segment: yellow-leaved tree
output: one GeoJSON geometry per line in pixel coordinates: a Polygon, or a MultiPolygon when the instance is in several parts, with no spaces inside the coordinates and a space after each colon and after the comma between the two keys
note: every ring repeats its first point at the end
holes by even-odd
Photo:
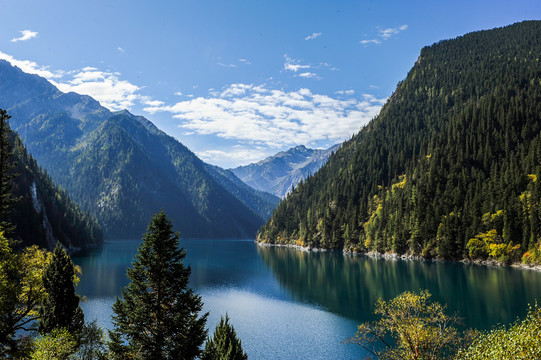
{"type": "Polygon", "coordinates": [[[38,308],[46,294],[42,282],[43,273],[51,258],[50,253],[40,249],[36,246],[32,246],[20,251],[14,251],[13,242],[5,237],[4,232],[0,230],[0,358],[7,357],[14,357],[19,353],[21,340],[14,337],[17,332],[35,330],[35,321],[38,316],[38,308]]]}
{"type": "Polygon", "coordinates": [[[357,344],[374,357],[379,359],[430,360],[443,359],[454,355],[462,339],[458,334],[456,326],[460,320],[456,317],[445,314],[443,306],[436,302],[430,302],[431,294],[426,290],[418,293],[410,292],[405,292],[388,301],[379,299],[376,304],[375,314],[381,316],[379,320],[359,325],[355,337],[347,340],[347,342],[357,344]]]}

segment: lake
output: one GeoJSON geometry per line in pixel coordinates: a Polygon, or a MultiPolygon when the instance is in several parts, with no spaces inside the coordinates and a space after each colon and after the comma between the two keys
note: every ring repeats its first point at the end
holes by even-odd
{"type": "MultiPolygon", "coordinates": [[[[303,252],[281,247],[260,247],[250,240],[180,240],[187,253],[185,263],[191,266],[190,286],[202,296],[205,311],[209,312],[208,328],[210,334],[222,315],[228,313],[250,359],[361,359],[365,356],[358,346],[341,342],[354,335],[358,324],[374,319],[373,312],[375,302],[378,298],[389,299],[405,291],[427,289],[433,294],[433,299],[447,305],[448,313],[458,313],[463,319],[465,326],[486,329],[498,324],[507,324],[526,314],[528,304],[541,300],[541,272],[463,264],[382,259],[363,256],[346,256],[338,252],[303,252]]],[[[77,292],[87,298],[82,305],[87,322],[96,318],[103,327],[110,327],[111,305],[128,281],[125,274],[137,251],[138,241],[109,241],[100,249],[86,255],[74,257],[74,262],[81,266],[83,272],[77,292]]]]}

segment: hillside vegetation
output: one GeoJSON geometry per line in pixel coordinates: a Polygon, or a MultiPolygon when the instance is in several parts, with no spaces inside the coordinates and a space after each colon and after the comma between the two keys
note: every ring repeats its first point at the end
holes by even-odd
{"type": "Polygon", "coordinates": [[[539,202],[541,181],[541,21],[529,21],[502,28],[468,34],[453,40],[443,41],[422,49],[420,56],[405,80],[399,83],[396,90],[379,115],[350,140],[344,143],[321,170],[301,184],[280,205],[258,234],[258,241],[273,243],[289,243],[313,247],[351,250],[361,252],[370,251],[404,253],[449,259],[475,258],[514,261],[522,258],[527,262],[539,261],[540,253],[541,217],[539,202]]]}
{"type": "Polygon", "coordinates": [[[29,154],[16,133],[12,132],[8,124],[9,116],[4,110],[0,109],[0,182],[1,186],[0,215],[2,230],[20,242],[20,246],[38,245],[52,250],[57,242],[62,243],[68,250],[77,251],[100,245],[103,241],[102,231],[95,219],[81,209],[70,198],[63,189],[56,185],[47,173],[41,169],[34,158],[29,154]]]}

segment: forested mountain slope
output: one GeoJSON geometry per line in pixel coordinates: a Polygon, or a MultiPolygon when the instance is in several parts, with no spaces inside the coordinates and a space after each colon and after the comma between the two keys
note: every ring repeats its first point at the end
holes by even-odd
{"type": "Polygon", "coordinates": [[[267,158],[256,163],[231,169],[230,170],[243,181],[255,189],[273,194],[281,198],[285,196],[294,187],[302,180],[316,172],[325,163],[332,152],[336,151],[338,144],[326,150],[318,149],[310,149],[301,145],[267,158]]]}
{"type": "Polygon", "coordinates": [[[69,251],[76,251],[99,245],[103,242],[103,234],[95,219],[80,209],[69,197],[66,192],[52,182],[51,178],[41,169],[33,157],[27,153],[18,135],[10,130],[5,118],[0,129],[0,142],[7,141],[8,146],[0,146],[0,151],[3,164],[0,177],[2,182],[10,185],[2,187],[3,201],[7,206],[2,212],[3,221],[7,221],[11,229],[2,229],[8,231],[9,235],[20,241],[22,247],[35,244],[51,250],[59,240],[69,251]],[[3,200],[9,198],[13,200],[3,200]]]}
{"type": "Polygon", "coordinates": [[[452,40],[443,41],[422,49],[418,60],[383,108],[380,114],[349,141],[345,142],[321,170],[301,184],[280,205],[258,234],[259,241],[274,243],[295,243],[307,246],[363,251],[406,253],[450,259],[490,257],[502,261],[516,261],[523,255],[524,261],[535,261],[539,258],[541,229],[540,195],[541,153],[541,21],[529,21],[502,28],[472,33],[452,40]]]}
{"type": "MultiPolygon", "coordinates": [[[[219,172],[210,174],[208,166],[178,141],[168,136],[143,117],[133,115],[126,111],[112,113],[90,97],[71,93],[65,94],[41,77],[27,74],[4,61],[0,61],[0,107],[5,108],[12,117],[11,125],[21,136],[27,149],[48,172],[81,207],[96,217],[108,238],[138,238],[144,230],[148,219],[162,208],[168,213],[185,237],[253,237],[265,219],[265,206],[250,208],[253,203],[244,203],[233,195],[235,191],[242,192],[233,185],[228,189],[221,185],[219,172]]],[[[230,181],[223,177],[222,182],[230,181]]]]}
{"type": "Polygon", "coordinates": [[[248,185],[236,176],[232,170],[223,169],[217,166],[207,165],[207,170],[212,177],[222,186],[227,189],[244,204],[250,208],[255,210],[264,223],[270,216],[280,201],[278,197],[268,192],[258,190],[248,185]]]}

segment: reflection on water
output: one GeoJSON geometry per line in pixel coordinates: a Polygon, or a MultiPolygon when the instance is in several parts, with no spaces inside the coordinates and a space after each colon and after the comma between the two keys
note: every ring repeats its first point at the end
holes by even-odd
{"type": "MultiPolygon", "coordinates": [[[[204,303],[204,312],[210,312],[206,327],[213,329],[223,314],[228,313],[250,359],[304,359],[363,358],[363,353],[358,347],[340,343],[356,331],[356,322],[327,311],[322,307],[295,301],[286,289],[280,286],[270,269],[263,263],[255,245],[252,241],[182,240],[181,244],[187,251],[185,262],[191,266],[190,286],[201,295],[204,303]]],[[[111,327],[112,305],[116,296],[120,296],[121,288],[127,285],[126,270],[137,251],[138,241],[107,242],[103,249],[87,255],[74,258],[74,262],[81,266],[83,273],[77,291],[88,299],[82,306],[87,320],[97,319],[98,323],[107,328],[111,327]]]]}
{"type": "MultiPolygon", "coordinates": [[[[307,253],[285,248],[258,247],[253,241],[233,240],[182,240],[181,244],[187,251],[185,262],[191,266],[190,286],[203,297],[204,311],[210,311],[208,328],[213,329],[222,314],[228,313],[251,359],[267,358],[282,359],[300,358],[305,359],[364,358],[358,346],[341,344],[342,340],[354,335],[358,323],[373,319],[373,305],[378,298],[389,299],[406,290],[430,289],[436,300],[447,304],[450,312],[457,312],[464,318],[465,326],[486,329],[498,323],[508,323],[525,314],[527,305],[541,298],[541,273],[461,264],[376,259],[362,256],[344,256],[337,252],[307,253]]],[[[127,285],[126,269],[131,263],[137,251],[138,241],[107,242],[103,248],[92,253],[74,258],[74,262],[81,266],[83,272],[77,292],[88,299],[82,306],[87,320],[97,319],[102,326],[110,327],[111,306],[123,287],[127,285]]]]}
{"type": "Polygon", "coordinates": [[[392,260],[362,256],[345,256],[341,253],[333,252],[322,252],[308,253],[281,247],[258,247],[258,251],[262,259],[272,270],[278,281],[298,301],[320,304],[334,313],[361,321],[371,318],[374,304],[378,298],[389,299],[404,291],[426,289],[432,293],[435,300],[447,305],[450,313],[456,312],[463,318],[466,326],[481,329],[487,329],[499,323],[510,323],[526,313],[527,305],[541,299],[541,274],[537,272],[452,263],[392,260]]]}

